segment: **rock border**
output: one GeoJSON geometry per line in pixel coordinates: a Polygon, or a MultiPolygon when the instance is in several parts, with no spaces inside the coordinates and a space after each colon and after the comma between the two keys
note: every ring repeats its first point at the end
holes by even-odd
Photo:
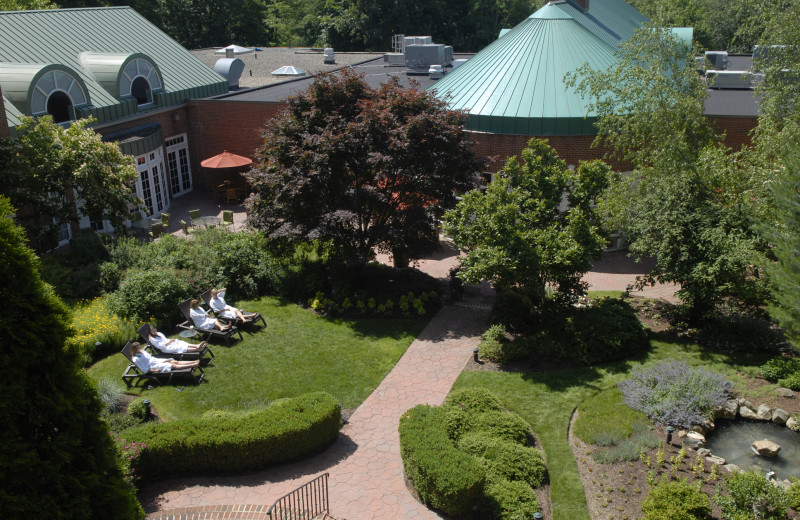
{"type": "MultiPolygon", "coordinates": [[[[729,400],[714,409],[714,418],[694,427],[690,430],[679,430],[677,435],[683,446],[693,449],[709,463],[721,466],[730,473],[743,470],[734,464],[727,464],[724,458],[712,454],[710,450],[705,447],[707,433],[715,429],[715,421],[719,419],[735,420],[739,418],[757,421],[770,421],[779,425],[789,427],[792,431],[800,432],[800,421],[791,416],[788,412],[780,408],[773,409],[762,403],[757,407],[751,402],[743,398],[729,400]]],[[[776,481],[773,476],[770,482],[787,490],[791,482],[787,479],[776,481]]],[[[775,392],[784,397],[794,397],[794,392],[785,388],[776,388],[775,392]]]]}

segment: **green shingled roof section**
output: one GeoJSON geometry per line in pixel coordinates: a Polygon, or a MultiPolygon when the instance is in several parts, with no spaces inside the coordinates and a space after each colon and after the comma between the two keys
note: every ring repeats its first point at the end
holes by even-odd
{"type": "MultiPolygon", "coordinates": [[[[71,68],[86,84],[93,108],[92,113],[101,123],[138,113],[137,105],[129,99],[120,101],[105,89],[80,63],[79,54],[83,52],[126,54],[143,53],[153,60],[162,76],[167,96],[160,97],[161,103],[154,103],[153,108],[185,103],[188,99],[217,95],[227,92],[227,81],[132,9],[125,7],[34,11],[0,12],[0,62],[15,63],[62,64],[71,68]]],[[[11,114],[6,103],[6,117],[10,126],[17,126],[11,114]]]]}
{"type": "Polygon", "coordinates": [[[597,133],[594,127],[595,115],[588,111],[586,102],[572,89],[567,89],[563,82],[564,75],[587,63],[595,70],[605,70],[613,64],[616,45],[629,37],[646,18],[620,0],[591,0],[589,12],[585,12],[566,2],[551,2],[542,8],[431,87],[439,98],[446,99],[451,109],[465,111],[469,116],[466,129],[494,133],[547,136],[558,135],[588,135],[597,133]]]}

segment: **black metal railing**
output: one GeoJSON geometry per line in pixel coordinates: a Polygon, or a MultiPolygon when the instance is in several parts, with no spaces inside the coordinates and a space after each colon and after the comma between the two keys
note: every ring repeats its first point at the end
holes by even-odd
{"type": "Polygon", "coordinates": [[[329,513],[328,492],[328,472],[320,476],[278,499],[267,511],[268,520],[310,520],[323,513],[329,513]]]}

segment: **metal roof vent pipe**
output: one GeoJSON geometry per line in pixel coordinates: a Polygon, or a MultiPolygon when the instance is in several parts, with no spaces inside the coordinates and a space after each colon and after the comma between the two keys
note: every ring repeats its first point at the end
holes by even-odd
{"type": "Polygon", "coordinates": [[[229,90],[237,90],[239,87],[239,80],[245,65],[241,59],[235,58],[221,58],[214,64],[214,70],[228,81],[229,90]]]}
{"type": "Polygon", "coordinates": [[[570,2],[579,7],[585,12],[589,10],[590,0],[569,0],[570,2]]]}
{"type": "Polygon", "coordinates": [[[335,64],[335,58],[334,49],[332,48],[324,48],[323,55],[323,63],[326,64],[335,64]]]}
{"type": "Polygon", "coordinates": [[[230,48],[226,48],[225,50],[226,58],[229,59],[233,59],[234,57],[234,49],[230,48]]]}

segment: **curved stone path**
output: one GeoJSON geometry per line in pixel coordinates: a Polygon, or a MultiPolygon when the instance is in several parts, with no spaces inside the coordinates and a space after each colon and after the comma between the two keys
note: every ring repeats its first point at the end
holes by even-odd
{"type": "Polygon", "coordinates": [[[199,518],[266,518],[264,510],[278,498],[325,472],[329,473],[330,510],[332,515],[350,520],[389,519],[434,519],[440,517],[416,501],[405,485],[397,428],[400,415],[417,404],[441,404],[472,353],[485,326],[494,292],[486,286],[467,286],[463,303],[443,307],[411,345],[383,381],[352,415],[332,447],[312,459],[244,476],[172,479],[147,487],[139,495],[149,519],[177,520],[199,518]]]}

